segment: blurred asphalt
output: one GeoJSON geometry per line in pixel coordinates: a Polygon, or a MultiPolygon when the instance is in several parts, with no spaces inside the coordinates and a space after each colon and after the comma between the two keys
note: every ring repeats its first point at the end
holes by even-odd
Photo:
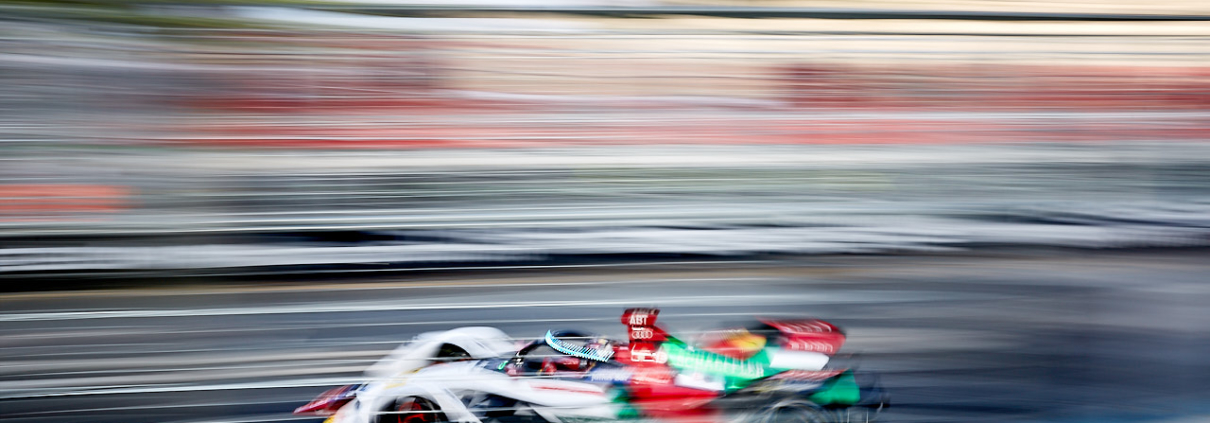
{"type": "Polygon", "coordinates": [[[1001,254],[997,256],[825,257],[726,263],[434,273],[319,283],[223,280],[203,285],[91,291],[4,294],[0,301],[0,419],[6,422],[214,422],[319,421],[292,417],[288,412],[330,386],[354,380],[363,368],[417,333],[466,325],[494,325],[519,338],[540,336],[547,328],[583,328],[623,337],[616,317],[625,306],[662,306],[661,321],[675,332],[692,332],[757,315],[813,315],[833,321],[850,331],[846,351],[861,354],[863,368],[882,372],[894,404],[885,421],[910,422],[1205,420],[1210,367],[1203,355],[1210,350],[1210,288],[1205,278],[1210,265],[1203,250],[1153,250],[1128,252],[1001,254]]]}

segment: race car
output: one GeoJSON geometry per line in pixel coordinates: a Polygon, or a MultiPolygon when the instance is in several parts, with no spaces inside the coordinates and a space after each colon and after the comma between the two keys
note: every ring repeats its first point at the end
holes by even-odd
{"type": "Polygon", "coordinates": [[[842,423],[871,421],[889,402],[874,376],[836,363],[836,353],[846,339],[843,331],[826,321],[758,319],[755,324],[707,333],[694,343],[685,342],[656,325],[659,309],[626,309],[620,321],[627,326],[628,342],[621,342],[596,334],[571,330],[550,331],[519,348],[502,330],[488,327],[468,327],[424,334],[400,347],[366,371],[367,382],[335,388],[294,411],[300,415],[329,416],[325,423],[424,423],[447,422],[488,423],[548,423],[633,420],[683,422],[762,422],[842,423]]]}

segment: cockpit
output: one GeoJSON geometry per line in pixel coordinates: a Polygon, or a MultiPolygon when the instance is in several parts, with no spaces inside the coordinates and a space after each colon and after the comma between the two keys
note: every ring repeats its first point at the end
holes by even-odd
{"type": "Polygon", "coordinates": [[[544,336],[519,350],[509,365],[510,373],[545,376],[567,373],[581,373],[589,371],[598,365],[609,361],[614,355],[615,342],[596,334],[574,331],[548,331],[544,336]]]}

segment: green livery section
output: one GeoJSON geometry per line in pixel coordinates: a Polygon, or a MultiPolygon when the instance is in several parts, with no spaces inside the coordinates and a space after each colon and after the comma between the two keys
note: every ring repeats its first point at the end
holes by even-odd
{"type": "MultiPolygon", "coordinates": [[[[746,387],[756,380],[777,374],[786,369],[775,369],[770,366],[769,348],[764,349],[746,360],[729,357],[723,355],[691,348],[679,340],[670,337],[661,347],[661,351],[667,355],[667,364],[677,369],[697,371],[724,377],[725,391],[730,392],[746,387]]],[[[823,382],[821,388],[807,397],[814,403],[822,406],[833,405],[853,405],[860,401],[860,390],[851,371],[847,371],[823,382]]]]}
{"type": "Polygon", "coordinates": [[[858,403],[860,399],[860,390],[851,371],[846,371],[840,375],[825,381],[824,386],[818,391],[810,395],[808,399],[817,404],[822,405],[853,405],[858,403]]]}
{"type": "Polygon", "coordinates": [[[667,355],[667,365],[680,369],[697,371],[724,376],[729,379],[750,380],[759,379],[777,373],[769,368],[769,358],[764,350],[747,360],[741,360],[706,351],[691,349],[681,343],[667,342],[661,348],[667,355]]]}

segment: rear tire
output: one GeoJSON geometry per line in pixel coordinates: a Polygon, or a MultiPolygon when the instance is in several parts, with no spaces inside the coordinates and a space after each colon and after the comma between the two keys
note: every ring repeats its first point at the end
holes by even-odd
{"type": "Polygon", "coordinates": [[[785,400],[768,406],[743,416],[735,422],[752,423],[834,423],[836,419],[834,414],[808,401],[796,400],[785,400]]]}

